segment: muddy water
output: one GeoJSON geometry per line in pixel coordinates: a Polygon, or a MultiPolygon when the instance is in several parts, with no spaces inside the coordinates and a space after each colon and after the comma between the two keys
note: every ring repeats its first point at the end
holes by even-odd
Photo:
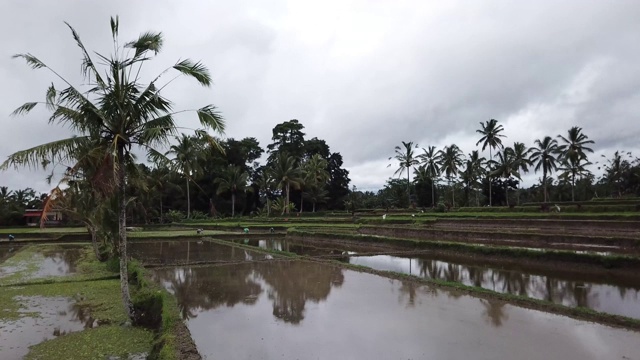
{"type": "Polygon", "coordinates": [[[388,247],[377,246],[341,243],[337,244],[316,242],[309,242],[286,239],[266,239],[264,240],[252,239],[241,240],[233,240],[233,242],[257,247],[270,250],[291,252],[299,255],[312,256],[333,256],[346,255],[354,253],[359,253],[389,251],[388,247]]]}
{"type": "Polygon", "coordinates": [[[54,249],[43,251],[44,260],[41,263],[39,268],[33,277],[38,278],[57,276],[63,276],[76,273],[77,269],[77,263],[80,258],[84,247],[72,246],[62,246],[54,249]]]}
{"type": "Polygon", "coordinates": [[[252,251],[219,244],[205,240],[172,240],[174,241],[134,242],[130,243],[129,250],[132,256],[141,260],[148,264],[186,264],[202,262],[230,262],[260,260],[269,259],[271,255],[258,253],[252,251]]]}
{"type": "Polygon", "coordinates": [[[176,295],[183,315],[200,352],[204,357],[226,359],[445,359],[640,359],[640,334],[477,298],[447,290],[437,289],[407,281],[400,281],[317,263],[279,261],[190,268],[157,269],[154,274],[157,280],[176,295]]]}
{"type": "Polygon", "coordinates": [[[29,351],[29,346],[37,344],[49,339],[69,333],[82,330],[94,326],[93,319],[86,317],[82,310],[75,305],[73,300],[61,297],[22,297],[18,299],[25,307],[21,312],[25,315],[18,320],[0,321],[0,333],[2,334],[0,344],[0,358],[4,360],[22,359],[29,351]],[[36,315],[26,314],[35,312],[36,315]]]}
{"type": "Polygon", "coordinates": [[[22,247],[18,245],[11,245],[3,244],[1,245],[0,246],[0,263],[12,256],[22,247]]]}
{"type": "Polygon", "coordinates": [[[573,275],[563,273],[557,270],[551,271],[545,275],[537,275],[519,271],[496,269],[479,266],[467,265],[438,260],[427,256],[404,257],[381,255],[374,256],[353,256],[343,261],[353,264],[369,267],[374,269],[398,272],[429,279],[435,279],[462,283],[466,285],[481,287],[498,292],[514,294],[549,301],[571,307],[587,307],[598,311],[640,319],[640,281],[636,286],[622,285],[615,285],[615,279],[603,277],[595,278],[584,276],[580,279],[573,275]]]}

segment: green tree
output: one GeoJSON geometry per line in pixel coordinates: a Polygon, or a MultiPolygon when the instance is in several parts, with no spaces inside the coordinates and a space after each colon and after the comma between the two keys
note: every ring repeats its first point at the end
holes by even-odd
{"type": "Polygon", "coordinates": [[[423,148],[423,154],[418,155],[418,159],[421,164],[425,166],[426,174],[430,177],[432,189],[431,190],[432,197],[431,206],[434,207],[435,205],[435,183],[437,182],[440,175],[439,151],[437,151],[435,146],[428,146],[428,149],[423,148]]]}
{"type": "MultiPolygon", "coordinates": [[[[475,131],[481,134],[482,136],[476,144],[476,146],[482,143],[482,151],[484,151],[488,145],[489,148],[490,156],[489,161],[493,160],[492,150],[498,148],[503,148],[501,137],[505,137],[505,135],[500,134],[504,129],[502,125],[498,125],[498,120],[492,119],[484,123],[480,122],[481,129],[475,131]]],[[[492,206],[492,199],[491,182],[490,178],[491,174],[491,169],[486,173],[489,177],[489,205],[492,206]]]]}
{"type": "Polygon", "coordinates": [[[399,166],[394,175],[398,174],[399,175],[406,170],[407,174],[407,196],[409,200],[409,204],[411,204],[410,179],[410,175],[411,171],[414,166],[419,164],[419,162],[415,155],[414,150],[413,142],[406,142],[402,141],[402,147],[398,146],[395,147],[395,159],[399,162],[399,166]]]}
{"type": "Polygon", "coordinates": [[[562,176],[570,178],[571,186],[571,201],[575,201],[575,195],[576,177],[578,176],[583,177],[589,175],[590,171],[585,166],[593,165],[584,158],[579,156],[575,157],[570,156],[562,158],[559,170],[563,172],[562,176]]]}
{"type": "Polygon", "coordinates": [[[562,156],[566,159],[573,159],[574,163],[579,158],[587,160],[586,152],[593,153],[592,149],[585,145],[594,144],[594,140],[588,140],[588,136],[582,133],[582,128],[575,126],[569,129],[566,139],[564,136],[558,135],[558,138],[564,143],[558,147],[558,151],[562,153],[562,156]]]}
{"type": "Polygon", "coordinates": [[[300,169],[296,164],[296,158],[289,156],[285,153],[281,153],[270,169],[270,176],[274,181],[276,187],[284,192],[285,200],[282,209],[282,214],[289,213],[290,207],[289,203],[291,186],[295,189],[299,189],[303,183],[303,181],[300,169]]]}
{"type": "Polygon", "coordinates": [[[509,195],[508,191],[510,184],[509,179],[513,176],[518,179],[522,179],[518,170],[520,165],[516,159],[514,149],[508,147],[497,153],[498,161],[492,160],[494,169],[492,175],[493,176],[500,177],[505,179],[504,183],[504,188],[506,201],[506,205],[509,206],[509,195]]]}
{"type": "Polygon", "coordinates": [[[461,166],[464,160],[464,156],[462,152],[457,145],[454,144],[447,146],[441,151],[439,159],[440,167],[440,172],[445,175],[451,188],[452,192],[452,207],[455,207],[455,195],[454,186],[452,186],[452,182],[458,175],[460,166],[461,166]]]}
{"type": "MultiPolygon", "coordinates": [[[[306,195],[308,198],[314,188],[313,193],[316,195],[322,195],[321,189],[323,191],[330,178],[330,176],[327,170],[328,162],[319,154],[315,154],[302,164],[301,168],[304,185],[306,189],[306,195]]],[[[300,211],[301,213],[303,210],[303,201],[305,194],[304,192],[301,198],[300,211]]],[[[313,204],[313,210],[315,213],[315,201],[313,204]]]]}
{"type": "Polygon", "coordinates": [[[547,175],[557,170],[558,160],[557,161],[558,145],[557,141],[549,136],[547,136],[541,140],[539,139],[535,140],[535,147],[532,148],[530,159],[535,166],[535,170],[536,172],[542,169],[543,175],[541,181],[543,185],[544,198],[544,202],[548,202],[548,192],[547,188],[548,186],[547,175]]]}
{"type": "MultiPolygon", "coordinates": [[[[86,88],[76,87],[32,54],[18,54],[13,57],[24,59],[33,69],[48,69],[60,80],[64,88],[59,91],[53,83],[47,90],[44,103],[52,113],[49,122],[68,126],[79,135],[70,138],[54,141],[12,154],[2,165],[2,169],[14,166],[35,166],[44,162],[61,163],[78,157],[77,149],[89,143],[104,154],[104,163],[105,175],[115,180],[118,205],[118,232],[122,297],[126,312],[131,318],[132,310],[128,284],[127,263],[126,210],[127,203],[126,190],[126,164],[132,160],[132,148],[136,146],[156,154],[160,154],[153,146],[166,144],[176,133],[172,103],[162,95],[163,84],[159,83],[165,71],[145,85],[141,81],[140,76],[143,65],[162,49],[163,39],[161,33],[145,32],[136,39],[121,46],[118,38],[119,22],[117,17],[111,19],[111,30],[115,52],[109,57],[98,54],[100,62],[96,63],[89,54],[76,31],[68,25],[83,57],[81,69],[85,79],[86,88]],[[107,70],[101,72],[95,65],[105,63],[107,70]]],[[[193,78],[204,86],[210,86],[211,78],[208,69],[201,63],[185,59],[167,69],[193,78]]],[[[214,106],[210,105],[195,110],[203,127],[223,132],[224,122],[214,106]]],[[[17,109],[13,114],[25,114],[37,106],[39,102],[28,102],[17,109]]]]}
{"type": "Polygon", "coordinates": [[[468,155],[465,165],[465,169],[462,173],[462,177],[466,187],[470,191],[475,192],[476,198],[476,206],[479,206],[478,188],[480,185],[479,181],[484,172],[483,165],[485,161],[485,157],[480,157],[479,152],[480,151],[474,150],[468,155]]]}
{"type": "MultiPolygon", "coordinates": [[[[513,155],[516,169],[520,174],[529,172],[529,166],[534,166],[530,158],[531,153],[532,149],[526,147],[525,143],[518,142],[514,142],[513,151],[513,155]]],[[[520,205],[520,191],[518,187],[517,196],[517,204],[520,205]]]]}
{"type": "Polygon", "coordinates": [[[224,172],[222,176],[216,179],[215,182],[218,186],[217,193],[219,195],[227,192],[231,192],[232,212],[232,217],[235,217],[235,209],[236,195],[238,191],[244,192],[251,188],[247,186],[249,176],[248,173],[238,166],[230,165],[224,172]]]}
{"type": "Polygon", "coordinates": [[[173,168],[185,178],[186,184],[187,206],[187,219],[190,219],[191,209],[190,182],[194,181],[195,174],[200,170],[199,161],[202,153],[202,148],[201,141],[195,137],[182,134],[181,137],[177,137],[178,143],[172,146],[164,156],[171,157],[171,164],[173,168]]]}

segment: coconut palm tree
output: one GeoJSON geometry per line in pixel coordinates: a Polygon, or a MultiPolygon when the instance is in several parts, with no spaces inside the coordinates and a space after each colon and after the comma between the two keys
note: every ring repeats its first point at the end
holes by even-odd
{"type": "Polygon", "coordinates": [[[279,154],[270,171],[270,176],[274,181],[276,187],[285,193],[285,202],[282,208],[282,214],[289,213],[290,209],[289,203],[290,191],[291,187],[299,190],[303,183],[303,180],[300,169],[296,164],[296,160],[294,157],[288,156],[284,153],[279,154]]]}
{"type": "Polygon", "coordinates": [[[190,218],[191,203],[190,194],[190,182],[194,181],[193,177],[200,169],[199,160],[203,156],[201,156],[203,148],[201,142],[195,137],[189,136],[185,134],[181,134],[181,136],[175,138],[178,140],[177,144],[171,145],[170,150],[164,155],[170,158],[171,162],[171,167],[184,176],[186,183],[187,207],[187,219],[190,218]]]}
{"type": "Polygon", "coordinates": [[[591,173],[586,167],[593,164],[584,158],[579,156],[570,157],[572,156],[562,158],[561,163],[561,167],[559,170],[563,171],[563,175],[571,179],[571,189],[572,201],[575,201],[575,185],[577,176],[586,176],[591,173]]]}
{"type": "Polygon", "coordinates": [[[455,207],[455,193],[454,188],[452,184],[453,179],[458,176],[459,168],[462,164],[464,160],[464,156],[462,152],[457,145],[453,144],[449,146],[446,146],[440,153],[439,159],[440,167],[440,172],[444,174],[447,179],[450,186],[452,190],[452,207],[455,207]]]}
{"type": "Polygon", "coordinates": [[[256,184],[264,193],[266,200],[267,217],[270,216],[270,211],[271,207],[270,202],[270,198],[274,182],[270,171],[263,171],[261,176],[257,179],[256,184]]]}
{"type": "MultiPolygon", "coordinates": [[[[500,134],[504,129],[502,125],[498,125],[498,120],[492,119],[484,123],[480,122],[481,129],[475,131],[481,134],[482,136],[476,144],[477,147],[482,142],[482,151],[484,151],[488,145],[489,148],[490,156],[489,161],[493,160],[492,150],[498,148],[503,148],[501,137],[505,137],[505,135],[500,134]]],[[[492,192],[491,187],[491,169],[487,172],[489,183],[489,205],[492,206],[492,200],[491,196],[492,192]]]]}
{"type": "Polygon", "coordinates": [[[476,194],[476,206],[479,206],[479,202],[477,185],[478,185],[480,177],[483,175],[484,171],[483,165],[486,159],[479,156],[479,151],[473,150],[468,156],[462,176],[467,188],[473,190],[476,194]]]}
{"type": "MultiPolygon", "coordinates": [[[[118,197],[118,231],[120,263],[120,278],[123,302],[128,316],[133,316],[128,284],[127,262],[126,207],[128,200],[126,194],[126,165],[132,158],[132,151],[135,146],[159,156],[163,155],[153,147],[166,144],[171,137],[177,135],[173,104],[163,96],[162,89],[175,79],[162,83],[162,76],[173,69],[178,73],[195,79],[200,84],[207,87],[211,85],[211,77],[208,70],[203,64],[186,59],[175,63],[145,85],[141,78],[143,65],[152,59],[163,47],[162,33],[144,32],[137,39],[122,45],[118,38],[119,22],[117,17],[110,19],[114,53],[110,57],[97,54],[99,62],[94,61],[75,30],[67,24],[83,57],[81,66],[85,84],[81,87],[74,86],[57,72],[32,54],[26,53],[13,56],[24,60],[34,69],[45,69],[50,71],[64,88],[60,89],[53,84],[46,90],[45,102],[28,102],[16,109],[13,114],[25,114],[43,103],[52,113],[49,122],[69,126],[77,135],[64,139],[54,141],[12,154],[0,167],[2,169],[21,166],[36,166],[44,161],[60,163],[77,161],[79,155],[77,150],[89,144],[103,153],[103,176],[113,179],[117,185],[114,195],[118,197]],[[98,64],[106,64],[105,72],[98,69],[98,64]]],[[[194,110],[204,128],[222,132],[225,124],[213,105],[194,110]]]]}
{"type": "MultiPolygon", "coordinates": [[[[533,166],[530,156],[532,149],[526,147],[525,143],[518,142],[514,142],[513,151],[514,161],[516,165],[516,169],[520,172],[525,174],[529,172],[529,166],[533,166]]],[[[520,188],[518,188],[517,193],[517,204],[520,205],[520,196],[519,194],[520,188]]]]}
{"type": "Polygon", "coordinates": [[[409,200],[409,204],[411,204],[410,185],[410,173],[412,168],[419,163],[415,156],[414,149],[414,143],[410,141],[411,142],[406,142],[402,141],[402,147],[398,146],[395,147],[395,159],[399,161],[399,166],[394,175],[398,174],[398,175],[402,174],[406,169],[407,173],[407,195],[409,200]]]}
{"type": "Polygon", "coordinates": [[[592,148],[585,146],[587,145],[596,143],[592,140],[588,140],[588,136],[582,133],[582,128],[575,126],[569,129],[566,138],[560,135],[557,137],[564,143],[557,148],[562,154],[564,158],[573,158],[575,162],[579,158],[587,159],[586,152],[593,153],[592,148]]]}
{"type": "MultiPolygon", "coordinates": [[[[316,189],[323,189],[330,178],[329,172],[327,171],[328,163],[323,157],[318,154],[315,154],[302,164],[301,169],[305,187],[307,191],[302,193],[299,213],[302,213],[303,209],[303,203],[305,196],[309,196],[311,193],[311,189],[315,188],[314,192],[316,195],[320,192],[316,189]]],[[[314,213],[315,211],[315,202],[314,204],[314,213]]]]}
{"type": "Polygon", "coordinates": [[[543,172],[542,182],[544,191],[544,202],[548,202],[547,179],[547,175],[557,170],[558,161],[557,157],[558,153],[558,145],[557,141],[549,136],[545,136],[542,140],[538,139],[534,142],[536,146],[531,149],[530,161],[535,165],[534,171],[538,172],[541,168],[543,172]]]}
{"type": "Polygon", "coordinates": [[[247,186],[249,177],[248,173],[238,166],[229,165],[223,173],[221,177],[216,178],[214,181],[218,186],[217,191],[217,196],[226,192],[230,192],[232,197],[232,217],[235,217],[235,205],[236,195],[238,191],[244,192],[252,188],[247,186]]]}
{"type": "Polygon", "coordinates": [[[428,146],[428,149],[423,148],[423,153],[417,157],[421,164],[425,166],[425,170],[427,174],[431,180],[432,192],[432,207],[436,206],[435,205],[435,192],[434,188],[440,174],[440,167],[439,160],[440,152],[436,150],[436,146],[428,146]]]}
{"type": "Polygon", "coordinates": [[[492,160],[494,167],[492,175],[493,176],[501,177],[505,179],[505,187],[506,205],[509,206],[508,187],[509,189],[508,180],[513,176],[521,180],[520,174],[518,170],[520,165],[516,160],[515,154],[513,148],[508,147],[497,153],[497,160],[492,160]]]}

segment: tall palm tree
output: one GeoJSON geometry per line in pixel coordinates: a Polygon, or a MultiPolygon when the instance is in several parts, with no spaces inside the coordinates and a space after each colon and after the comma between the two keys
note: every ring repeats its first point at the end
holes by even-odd
{"type": "Polygon", "coordinates": [[[441,151],[439,159],[440,167],[440,172],[444,174],[447,179],[452,190],[452,207],[455,207],[455,193],[454,188],[452,184],[453,179],[458,176],[459,168],[462,164],[464,160],[464,156],[462,152],[457,145],[453,144],[446,147],[441,151]]]}
{"type": "Polygon", "coordinates": [[[532,151],[530,157],[531,162],[535,165],[534,169],[537,173],[541,168],[543,172],[542,182],[544,191],[544,202],[548,202],[547,179],[547,175],[550,174],[557,169],[558,161],[557,157],[558,153],[558,145],[557,141],[549,136],[545,136],[542,140],[538,139],[534,142],[536,146],[531,149],[532,151]]]}
{"type": "Polygon", "coordinates": [[[585,159],[585,158],[578,156],[576,157],[566,157],[562,158],[561,163],[561,167],[559,170],[563,171],[563,175],[571,178],[571,189],[572,201],[575,201],[575,185],[577,176],[586,176],[591,173],[586,167],[593,164],[585,159]]]}
{"type": "Polygon", "coordinates": [[[236,193],[239,191],[243,192],[253,188],[247,187],[249,177],[248,173],[238,166],[230,165],[225,170],[222,176],[215,179],[214,182],[218,185],[217,192],[217,196],[226,192],[230,192],[232,196],[232,217],[235,217],[235,207],[236,193]]]}
{"type": "Polygon", "coordinates": [[[423,148],[423,153],[417,157],[421,164],[425,166],[426,173],[430,177],[431,181],[432,189],[432,207],[436,206],[435,205],[435,192],[434,188],[440,174],[440,167],[439,160],[440,152],[436,150],[436,146],[428,146],[428,149],[423,148]]]}
{"type": "Polygon", "coordinates": [[[558,135],[558,138],[564,143],[557,148],[562,154],[564,158],[573,158],[574,162],[579,158],[587,159],[586,152],[594,153],[592,149],[586,146],[587,145],[596,143],[592,140],[588,140],[588,136],[582,133],[582,128],[575,126],[569,129],[566,139],[564,136],[558,135]]]}
{"type": "MultiPolygon", "coordinates": [[[[39,59],[31,54],[18,54],[13,57],[23,59],[34,69],[48,69],[63,86],[61,91],[53,84],[46,90],[45,102],[28,102],[16,109],[13,114],[26,114],[40,104],[45,104],[52,113],[49,122],[68,126],[78,135],[66,139],[58,140],[12,154],[0,167],[36,166],[44,161],[55,163],[78,160],[78,150],[88,143],[103,153],[104,176],[114,180],[117,185],[114,196],[118,196],[118,231],[120,263],[120,278],[123,301],[127,315],[133,316],[128,284],[127,264],[126,207],[127,203],[126,190],[126,164],[131,159],[133,146],[139,147],[157,155],[161,155],[153,146],[166,144],[170,138],[177,134],[172,103],[164,97],[161,90],[173,80],[161,83],[162,75],[171,70],[193,78],[207,88],[211,83],[211,77],[207,68],[200,63],[186,59],[178,62],[161,73],[147,84],[142,83],[140,76],[142,66],[162,49],[163,38],[161,33],[145,32],[137,39],[121,45],[118,38],[119,22],[117,17],[110,19],[114,53],[109,57],[98,54],[100,62],[96,63],[86,49],[77,32],[68,24],[75,42],[80,48],[83,58],[81,67],[86,86],[76,87],[39,59]],[[105,64],[107,68],[103,72],[96,67],[100,64],[105,64]]],[[[224,121],[212,104],[195,110],[203,128],[221,132],[224,128],[224,121]]]]}
{"type": "Polygon", "coordinates": [[[271,207],[270,202],[270,198],[274,182],[270,171],[264,171],[261,176],[257,179],[256,184],[265,194],[266,202],[267,216],[270,216],[270,211],[271,207]]]}
{"type": "Polygon", "coordinates": [[[484,172],[483,165],[486,159],[479,156],[479,151],[473,150],[468,156],[462,176],[467,188],[473,190],[476,194],[476,206],[479,206],[479,202],[478,193],[477,189],[478,181],[484,172]]]}
{"type": "Polygon", "coordinates": [[[196,138],[182,133],[181,137],[175,137],[178,141],[177,144],[171,146],[165,156],[171,157],[171,166],[184,177],[186,182],[187,208],[187,219],[191,218],[190,217],[191,204],[190,199],[190,182],[194,181],[193,178],[196,172],[200,170],[199,159],[201,158],[202,150],[201,142],[196,138]]]}
{"type": "Polygon", "coordinates": [[[282,190],[286,194],[284,207],[283,208],[282,214],[289,213],[289,199],[291,186],[295,189],[299,189],[303,183],[303,180],[300,169],[296,164],[296,159],[281,152],[270,170],[270,176],[274,181],[277,188],[282,190]]]}
{"type": "Polygon", "coordinates": [[[505,187],[506,205],[509,206],[508,187],[509,189],[508,180],[513,176],[519,179],[522,179],[518,170],[520,165],[516,160],[514,150],[508,147],[497,153],[497,161],[492,160],[494,166],[494,170],[491,176],[501,177],[505,179],[505,187]]]}
{"type": "Polygon", "coordinates": [[[415,156],[414,151],[414,147],[413,142],[406,142],[402,141],[402,147],[398,146],[395,147],[395,159],[399,161],[399,168],[395,171],[394,175],[400,174],[406,170],[407,172],[407,195],[409,200],[409,204],[411,204],[410,185],[410,173],[412,168],[419,163],[415,156]]]}
{"type": "MultiPolygon", "coordinates": [[[[532,149],[526,147],[525,143],[518,142],[514,142],[513,151],[513,156],[517,171],[525,174],[529,172],[529,166],[533,166],[530,156],[532,149]]],[[[518,187],[517,194],[517,204],[520,205],[520,197],[519,193],[520,191],[520,187],[518,187]]]]}
{"type": "MultiPolygon", "coordinates": [[[[481,129],[475,131],[481,134],[482,136],[476,144],[476,146],[482,143],[482,151],[484,151],[488,145],[489,148],[490,156],[489,161],[493,160],[492,150],[498,148],[503,148],[501,137],[505,137],[505,135],[500,134],[504,129],[502,125],[498,125],[498,120],[492,119],[484,123],[480,122],[481,129]]],[[[492,195],[491,184],[491,169],[487,172],[489,183],[489,205],[492,206],[492,200],[491,193],[492,195]]]]}
{"type": "MultiPolygon", "coordinates": [[[[303,180],[306,190],[307,190],[306,195],[309,196],[314,188],[313,193],[317,195],[319,193],[319,189],[323,189],[330,178],[330,174],[327,170],[328,164],[327,160],[318,154],[315,154],[302,164],[301,168],[303,180]]],[[[302,213],[303,209],[303,204],[305,193],[303,193],[301,197],[301,203],[299,212],[302,213]]],[[[314,213],[315,211],[315,202],[314,204],[314,213]]]]}

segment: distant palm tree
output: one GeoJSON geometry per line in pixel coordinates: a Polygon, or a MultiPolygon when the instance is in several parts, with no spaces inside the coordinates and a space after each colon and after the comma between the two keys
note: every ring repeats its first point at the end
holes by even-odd
{"type": "Polygon", "coordinates": [[[290,191],[291,187],[298,189],[302,186],[303,180],[300,169],[296,164],[296,160],[294,157],[288,156],[284,152],[278,155],[277,161],[274,162],[273,166],[270,170],[270,177],[274,180],[275,186],[283,191],[286,195],[285,202],[282,210],[282,214],[289,213],[290,209],[289,203],[290,191]]]}
{"type": "MultiPolygon", "coordinates": [[[[503,148],[501,137],[505,137],[505,135],[500,134],[504,129],[502,125],[498,125],[498,120],[492,119],[484,123],[480,122],[482,128],[475,131],[481,134],[482,136],[476,144],[476,146],[482,143],[482,151],[484,151],[488,145],[490,154],[489,162],[493,159],[492,150],[496,148],[503,148]]],[[[492,195],[491,184],[491,170],[489,169],[488,173],[489,187],[489,205],[492,206],[492,200],[491,193],[492,195]]]]}
{"type": "Polygon", "coordinates": [[[462,152],[457,145],[453,144],[445,147],[440,153],[439,164],[440,162],[440,172],[444,174],[447,179],[452,190],[452,207],[455,207],[455,193],[454,188],[452,185],[452,180],[458,176],[459,168],[462,165],[464,156],[462,152]]]}
{"type": "Polygon", "coordinates": [[[518,170],[520,164],[516,160],[514,150],[508,147],[497,153],[498,160],[496,161],[492,160],[494,166],[494,170],[491,175],[494,176],[501,177],[505,179],[505,187],[506,205],[509,206],[508,181],[512,176],[514,176],[519,179],[522,179],[518,170]]]}
{"type": "Polygon", "coordinates": [[[251,187],[247,187],[249,177],[248,173],[238,166],[229,165],[220,177],[216,178],[214,181],[218,186],[216,194],[219,195],[230,191],[232,198],[231,197],[232,209],[232,217],[235,217],[235,211],[236,195],[238,191],[243,192],[247,191],[247,189],[252,189],[251,187]]]}
{"type": "Polygon", "coordinates": [[[413,142],[406,142],[402,142],[403,147],[397,146],[395,148],[395,159],[399,161],[399,167],[394,174],[400,174],[406,170],[407,172],[407,193],[409,201],[409,205],[411,203],[410,186],[410,173],[412,168],[419,163],[415,156],[413,142]]]}
{"type": "MultiPolygon", "coordinates": [[[[516,167],[518,171],[525,174],[529,172],[529,166],[533,166],[533,162],[530,160],[530,156],[532,149],[526,147],[524,143],[518,142],[514,142],[513,151],[514,160],[516,167]]],[[[519,193],[520,191],[520,187],[518,187],[517,194],[517,204],[520,205],[520,197],[519,193]]]]}
{"type": "MultiPolygon", "coordinates": [[[[328,170],[327,172],[328,162],[320,154],[315,154],[302,164],[301,169],[304,181],[304,185],[306,189],[306,194],[304,191],[301,197],[300,212],[301,214],[303,210],[303,203],[305,196],[307,197],[312,193],[312,189],[315,194],[319,194],[319,190],[324,188],[330,177],[328,170]]],[[[314,204],[314,213],[315,211],[315,202],[314,204]]]]}
{"type": "Polygon", "coordinates": [[[172,167],[184,176],[186,181],[187,203],[187,219],[191,218],[190,217],[191,204],[190,199],[190,190],[189,183],[194,180],[193,178],[196,172],[200,171],[199,160],[202,156],[202,143],[196,138],[183,134],[178,138],[177,136],[178,143],[171,146],[165,156],[172,157],[171,162],[172,167]]]}
{"type": "Polygon", "coordinates": [[[576,176],[587,176],[591,172],[585,167],[593,164],[589,162],[585,158],[579,157],[567,157],[563,158],[561,162],[561,167],[559,170],[564,171],[563,175],[571,179],[571,185],[572,201],[575,201],[575,188],[576,176]]]}
{"type": "Polygon", "coordinates": [[[558,145],[557,141],[549,136],[547,136],[541,140],[539,139],[535,140],[536,147],[533,147],[530,157],[531,162],[535,165],[535,170],[536,172],[542,169],[543,173],[542,181],[544,192],[544,202],[548,202],[547,179],[547,175],[558,169],[557,166],[558,145]]]}
{"type": "Polygon", "coordinates": [[[575,162],[579,158],[586,159],[587,157],[586,152],[594,153],[592,149],[586,146],[587,145],[596,143],[592,140],[588,140],[588,136],[582,133],[582,128],[575,126],[568,129],[568,135],[566,138],[558,134],[558,138],[562,140],[563,144],[558,147],[558,149],[562,154],[564,158],[572,158],[575,162]]]}
{"type": "Polygon", "coordinates": [[[484,172],[483,165],[486,159],[479,156],[479,151],[473,150],[468,156],[467,161],[466,159],[465,169],[462,174],[463,180],[467,186],[468,189],[473,190],[476,194],[476,206],[479,206],[479,201],[477,188],[478,184],[478,181],[484,172]]]}
{"type": "Polygon", "coordinates": [[[255,184],[265,193],[266,202],[267,216],[270,216],[270,211],[271,207],[270,202],[270,198],[274,182],[269,171],[264,171],[255,184]]]}
{"type": "Polygon", "coordinates": [[[440,152],[436,150],[436,146],[428,146],[428,149],[423,148],[423,153],[417,157],[421,164],[425,166],[426,174],[430,177],[431,181],[432,191],[431,190],[432,198],[432,207],[436,206],[435,205],[435,192],[434,188],[440,174],[440,170],[439,157],[440,152]]]}

